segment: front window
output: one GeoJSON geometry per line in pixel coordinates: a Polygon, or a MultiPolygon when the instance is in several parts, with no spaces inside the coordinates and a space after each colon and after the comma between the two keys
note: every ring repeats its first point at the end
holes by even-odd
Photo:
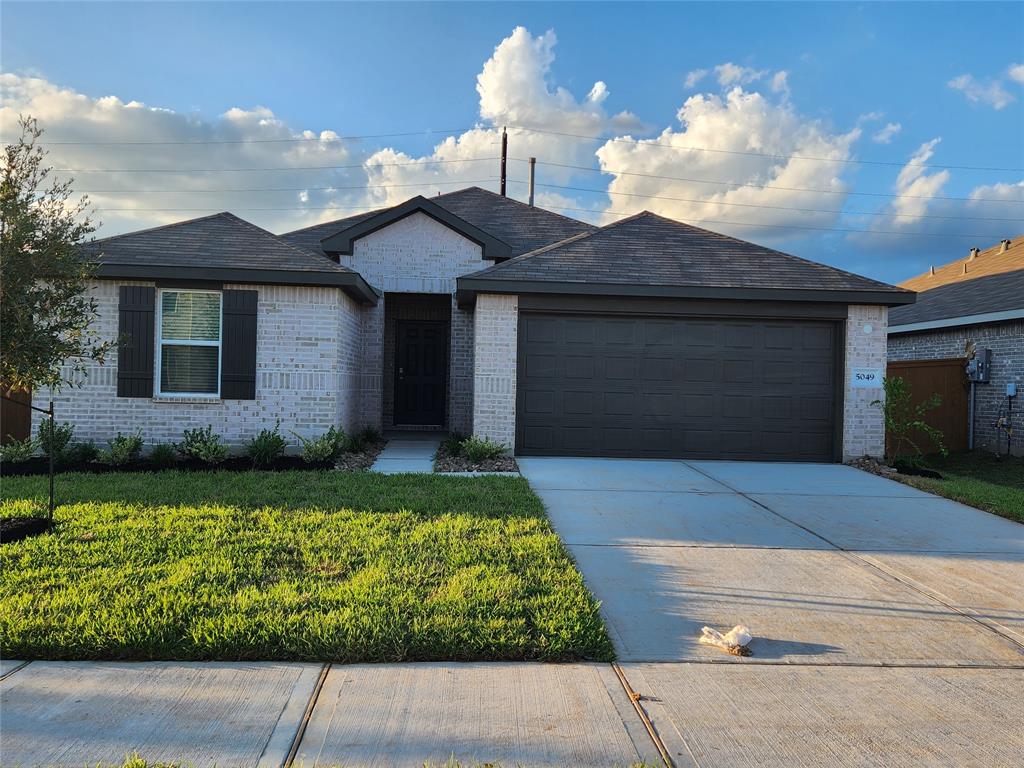
{"type": "Polygon", "coordinates": [[[159,396],[220,396],[221,324],[221,293],[212,291],[161,290],[157,323],[159,346],[156,363],[159,396]]]}

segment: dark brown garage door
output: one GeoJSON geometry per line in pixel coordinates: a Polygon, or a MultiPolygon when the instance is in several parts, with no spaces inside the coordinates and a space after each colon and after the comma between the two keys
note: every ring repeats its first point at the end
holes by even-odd
{"type": "Polygon", "coordinates": [[[526,455],[571,455],[833,461],[836,405],[836,323],[823,321],[587,316],[535,313],[520,314],[517,419],[517,452],[526,455]]]}

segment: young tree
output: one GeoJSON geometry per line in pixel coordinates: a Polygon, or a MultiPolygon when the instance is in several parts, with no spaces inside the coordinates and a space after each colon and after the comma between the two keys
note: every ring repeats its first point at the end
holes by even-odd
{"type": "Polygon", "coordinates": [[[72,180],[49,179],[52,170],[43,164],[46,153],[38,143],[43,131],[32,117],[21,117],[21,138],[4,148],[2,176],[0,183],[0,384],[5,389],[22,390],[45,386],[56,388],[74,382],[60,373],[65,360],[75,371],[83,370],[87,361],[101,361],[114,342],[101,342],[89,328],[97,313],[96,302],[85,293],[96,266],[84,247],[95,228],[89,216],[87,197],[72,201],[72,180]]]}
{"type": "Polygon", "coordinates": [[[906,461],[913,465],[920,464],[923,457],[923,450],[918,441],[931,442],[942,456],[947,455],[942,431],[928,424],[925,419],[927,413],[941,405],[941,396],[936,392],[916,405],[909,384],[901,377],[886,377],[883,381],[885,400],[873,400],[871,405],[881,407],[883,411],[890,453],[886,458],[893,462],[906,461]]]}

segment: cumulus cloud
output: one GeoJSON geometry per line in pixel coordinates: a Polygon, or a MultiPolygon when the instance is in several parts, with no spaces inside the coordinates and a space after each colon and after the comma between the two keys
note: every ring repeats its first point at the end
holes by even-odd
{"type": "Polygon", "coordinates": [[[609,185],[609,210],[632,213],[646,208],[667,216],[743,236],[773,239],[782,236],[785,225],[831,226],[839,215],[827,210],[841,208],[849,186],[842,177],[845,167],[840,161],[850,157],[852,144],[861,135],[858,127],[845,132],[833,132],[820,122],[802,117],[784,100],[778,103],[765,95],[736,86],[724,95],[698,95],[688,98],[677,113],[679,128],[667,127],[653,139],[630,140],[630,136],[607,142],[596,152],[602,169],[613,177],[609,185]],[[822,212],[795,211],[788,208],[827,209],[822,212]],[[834,193],[806,192],[799,189],[824,190],[834,193]]]}
{"type": "Polygon", "coordinates": [[[938,195],[950,177],[949,171],[945,170],[929,173],[925,165],[934,154],[936,146],[942,141],[938,137],[920,145],[900,171],[895,182],[895,190],[898,196],[890,203],[891,212],[901,217],[894,222],[894,226],[906,226],[913,223],[927,212],[928,200],[922,198],[938,195]]]}
{"type": "Polygon", "coordinates": [[[893,139],[902,129],[902,125],[898,122],[889,122],[884,127],[873,134],[871,139],[876,143],[883,144],[887,144],[891,143],[893,139]]]}
{"type": "Polygon", "coordinates": [[[768,70],[756,70],[752,68],[737,65],[731,62],[727,62],[714,67],[714,71],[719,85],[726,87],[738,84],[743,85],[759,80],[768,74],[768,70]]]}
{"type": "Polygon", "coordinates": [[[1011,64],[1007,70],[1007,74],[1010,79],[1020,84],[1024,84],[1024,64],[1011,64]]]}
{"type": "Polygon", "coordinates": [[[951,89],[962,92],[970,103],[987,105],[997,110],[1002,109],[1014,101],[1014,96],[1005,89],[1002,82],[997,79],[981,81],[970,74],[962,74],[950,80],[947,84],[951,89]]]}
{"type": "Polygon", "coordinates": [[[685,89],[692,89],[708,75],[708,69],[696,69],[687,73],[684,82],[685,89]]]}

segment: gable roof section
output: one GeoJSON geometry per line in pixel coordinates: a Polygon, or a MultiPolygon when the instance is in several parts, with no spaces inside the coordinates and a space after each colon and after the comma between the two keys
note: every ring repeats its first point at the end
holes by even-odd
{"type": "Polygon", "coordinates": [[[298,247],[230,213],[222,213],[98,240],[88,245],[87,250],[99,263],[97,277],[111,279],[164,279],[339,287],[362,303],[377,303],[377,294],[359,274],[320,255],[298,247]]]}
{"type": "MultiPolygon", "coordinates": [[[[463,222],[488,234],[508,247],[508,256],[516,256],[584,232],[595,231],[595,226],[505,197],[478,187],[470,187],[430,198],[423,198],[445,210],[463,222]]],[[[367,212],[283,234],[282,239],[312,251],[326,254],[321,245],[322,241],[363,223],[380,214],[395,211],[396,206],[367,212]]]]}
{"type": "Polygon", "coordinates": [[[511,246],[480,228],[457,216],[435,202],[421,196],[416,196],[401,204],[369,216],[322,240],[320,245],[326,254],[351,254],[355,241],[416,213],[424,213],[481,246],[483,258],[493,260],[506,259],[512,256],[511,246]]]}
{"type": "Polygon", "coordinates": [[[917,303],[911,306],[895,308],[889,313],[889,333],[903,333],[929,329],[996,322],[1024,317],[1024,265],[1021,269],[947,284],[919,293],[917,303]]]}
{"type": "Polygon", "coordinates": [[[586,232],[458,279],[459,300],[465,304],[478,292],[511,293],[566,293],[691,298],[719,298],[876,303],[890,306],[914,302],[913,292],[738,239],[682,223],[646,211],[596,230],[586,232]]]}
{"type": "Polygon", "coordinates": [[[936,268],[930,271],[907,280],[900,284],[904,288],[922,292],[945,285],[972,280],[979,277],[985,277],[1024,269],[1024,234],[1010,239],[1010,244],[1006,251],[1000,253],[1001,245],[996,245],[981,251],[975,257],[968,256],[936,268]]]}

